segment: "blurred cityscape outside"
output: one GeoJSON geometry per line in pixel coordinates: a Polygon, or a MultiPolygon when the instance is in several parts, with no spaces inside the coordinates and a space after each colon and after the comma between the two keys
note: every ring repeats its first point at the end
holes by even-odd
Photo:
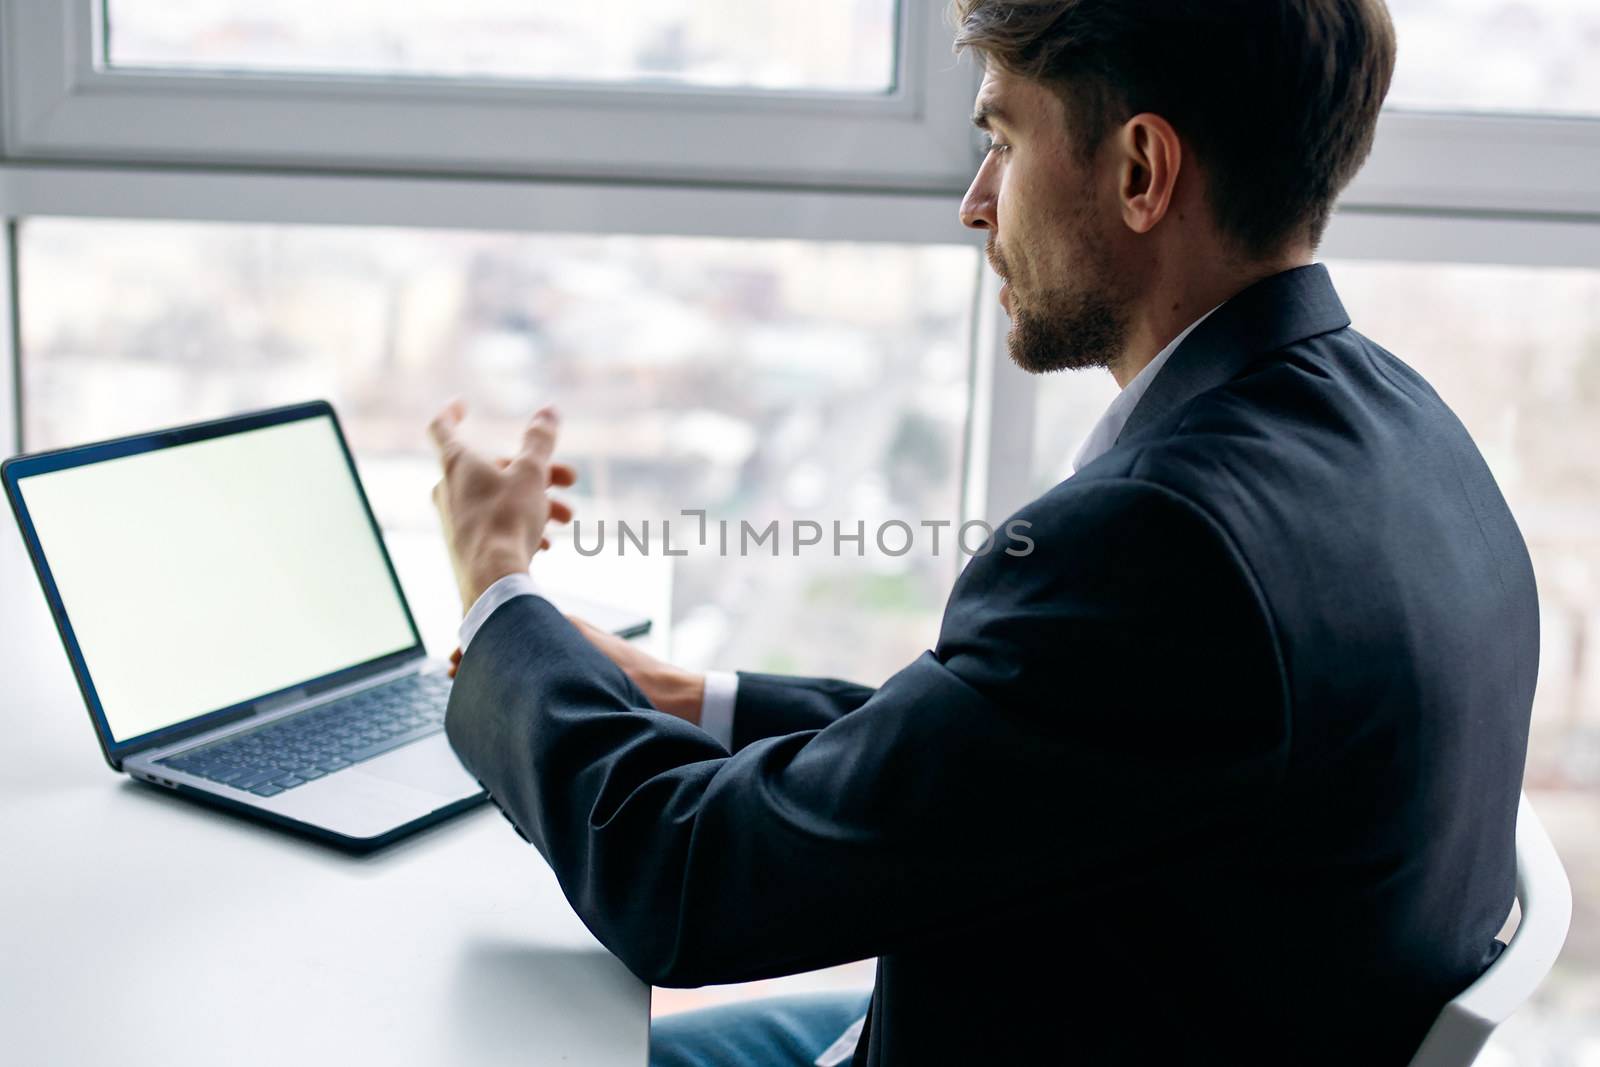
{"type": "MultiPolygon", "coordinates": [[[[582,476],[571,492],[585,546],[594,549],[601,520],[613,530],[604,556],[583,559],[564,538],[537,569],[558,584],[584,584],[620,551],[638,554],[615,536],[615,522],[651,523],[657,540],[650,556],[633,562],[631,580],[670,588],[673,653],[689,664],[881,678],[933,641],[944,597],[960,563],[954,551],[883,554],[870,534],[881,521],[957,520],[977,248],[655,238],[551,236],[36,219],[23,225],[24,432],[30,447],[111,435],[323,396],[339,409],[378,515],[400,555],[419,537],[439,547],[429,490],[439,474],[423,430],[434,412],[457,393],[469,403],[468,435],[486,449],[510,450],[531,410],[551,400],[565,411],[560,453],[582,476]],[[675,519],[675,549],[695,526],[678,512],[703,507],[709,519],[783,524],[782,555],[717,556],[716,536],[683,558],[663,555],[660,520],[675,519]],[[868,530],[864,545],[793,556],[787,530],[796,518],[868,530]]],[[[446,596],[424,633],[446,653],[460,609],[446,596]]]]}

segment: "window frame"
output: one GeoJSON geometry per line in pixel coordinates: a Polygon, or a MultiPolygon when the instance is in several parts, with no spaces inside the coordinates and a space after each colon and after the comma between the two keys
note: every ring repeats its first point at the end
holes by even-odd
{"type": "Polygon", "coordinates": [[[1497,215],[1600,216],[1600,184],[1591,177],[1600,173],[1600,117],[1544,116],[1424,112],[1386,109],[1379,117],[1372,155],[1340,199],[1347,208],[1406,209],[1440,212],[1472,212],[1497,215]]]}
{"type": "Polygon", "coordinates": [[[10,154],[20,160],[214,165],[423,174],[490,174],[563,179],[640,180],[926,190],[964,184],[976,149],[966,118],[979,75],[971,57],[956,58],[935,1],[899,0],[894,85],[885,94],[473,80],[453,78],[346,76],[297,73],[223,73],[105,68],[102,0],[4,0],[4,68],[12,90],[5,116],[10,154]]]}
{"type": "Polygon", "coordinates": [[[14,218],[0,216],[0,359],[5,363],[0,369],[0,456],[8,456],[22,451],[22,403],[20,346],[20,318],[17,312],[17,224],[14,218]]]}

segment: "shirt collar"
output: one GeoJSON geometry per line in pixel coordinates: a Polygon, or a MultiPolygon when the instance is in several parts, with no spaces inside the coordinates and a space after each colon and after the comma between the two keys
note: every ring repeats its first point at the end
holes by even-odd
{"type": "Polygon", "coordinates": [[[1074,474],[1109,451],[1115,443],[1133,410],[1179,345],[1202,323],[1221,306],[1220,304],[1198,318],[1173,338],[1118,394],[1092,429],[1073,459],[1074,474]]]}

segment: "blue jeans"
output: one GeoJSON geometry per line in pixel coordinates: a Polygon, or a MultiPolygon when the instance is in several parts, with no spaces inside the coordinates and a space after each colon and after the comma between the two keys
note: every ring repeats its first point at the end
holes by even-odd
{"type": "Polygon", "coordinates": [[[650,1036],[650,1067],[807,1067],[852,1024],[867,1013],[868,994],[836,994],[830,993],[770,998],[669,1015],[652,1022],[650,1036]]]}

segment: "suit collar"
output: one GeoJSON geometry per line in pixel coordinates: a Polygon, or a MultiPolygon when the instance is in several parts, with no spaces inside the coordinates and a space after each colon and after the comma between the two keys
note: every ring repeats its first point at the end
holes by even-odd
{"type": "Polygon", "coordinates": [[[1325,266],[1314,263],[1270,276],[1237,293],[1200,324],[1175,350],[1129,416],[1117,440],[1123,442],[1202,393],[1226,383],[1259,357],[1305,339],[1350,326],[1349,318],[1334,289],[1325,266]]]}

